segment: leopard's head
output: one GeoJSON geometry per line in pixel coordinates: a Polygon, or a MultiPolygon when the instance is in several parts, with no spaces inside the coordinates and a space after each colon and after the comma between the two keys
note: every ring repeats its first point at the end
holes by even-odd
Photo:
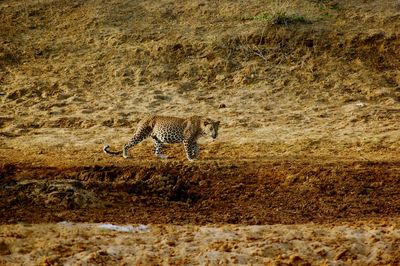
{"type": "Polygon", "coordinates": [[[214,140],[217,138],[220,121],[216,121],[208,118],[204,118],[201,122],[201,128],[205,135],[209,136],[214,140]]]}

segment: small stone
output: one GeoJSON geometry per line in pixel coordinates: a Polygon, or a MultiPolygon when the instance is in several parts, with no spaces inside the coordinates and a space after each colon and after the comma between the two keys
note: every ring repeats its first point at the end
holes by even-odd
{"type": "Polygon", "coordinates": [[[221,81],[225,79],[226,77],[224,75],[218,74],[215,79],[218,81],[221,81]]]}

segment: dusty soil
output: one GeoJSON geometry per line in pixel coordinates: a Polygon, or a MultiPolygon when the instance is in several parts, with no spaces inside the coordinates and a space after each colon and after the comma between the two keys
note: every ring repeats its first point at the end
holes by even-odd
{"type": "Polygon", "coordinates": [[[10,1],[0,1],[0,146],[0,253],[4,258],[0,263],[83,264],[92,259],[95,264],[121,262],[180,264],[184,262],[227,263],[287,263],[328,262],[370,264],[398,263],[400,199],[400,6],[397,0],[373,1],[201,1],[134,1],[64,0],[10,1]],[[130,138],[137,122],[148,113],[179,116],[202,115],[222,121],[218,141],[202,140],[199,161],[188,163],[179,144],[167,148],[168,161],[154,158],[149,140],[131,150],[132,160],[106,156],[101,150],[103,143],[119,149],[130,138]],[[161,251],[139,261],[134,256],[124,261],[117,258],[127,252],[121,245],[117,253],[101,248],[91,250],[97,239],[73,243],[74,238],[65,238],[64,246],[73,246],[69,249],[33,244],[44,240],[49,243],[76,230],[90,230],[103,243],[109,242],[114,233],[103,234],[93,227],[99,222],[121,224],[150,224],[155,231],[147,232],[143,239],[129,235],[129,246],[153,239],[159,241],[197,232],[196,241],[179,260],[151,261],[164,252],[179,253],[181,242],[159,246],[161,251]],[[213,241],[198,232],[209,231],[212,226],[219,232],[238,232],[238,237],[214,240],[227,243],[229,252],[213,245],[202,246],[201,241],[213,241]],[[328,238],[310,238],[305,235],[295,235],[296,241],[283,235],[316,230],[328,238]],[[260,224],[260,239],[246,236],[260,224]],[[231,240],[238,243],[237,257],[231,256],[231,240]],[[69,228],[54,224],[63,221],[78,222],[69,228]],[[355,237],[342,238],[342,225],[355,237]],[[90,250],[78,258],[74,257],[79,248],[90,250]],[[314,240],[327,249],[318,254],[314,240]],[[270,237],[283,244],[274,249],[270,237]],[[41,247],[48,251],[43,258],[38,251],[41,247]],[[157,234],[162,227],[170,231],[166,234],[157,234]],[[49,227],[48,238],[41,236],[49,227]],[[25,248],[19,239],[27,239],[25,248]]]}
{"type": "Polygon", "coordinates": [[[3,226],[0,235],[2,239],[0,243],[0,264],[14,265],[141,265],[284,265],[396,265],[400,262],[399,219],[380,222],[376,221],[322,225],[309,224],[301,225],[270,225],[248,226],[219,225],[207,226],[183,225],[185,226],[167,225],[134,226],[130,232],[121,232],[102,229],[103,224],[75,224],[67,223],[36,225],[24,224],[3,226]]]}

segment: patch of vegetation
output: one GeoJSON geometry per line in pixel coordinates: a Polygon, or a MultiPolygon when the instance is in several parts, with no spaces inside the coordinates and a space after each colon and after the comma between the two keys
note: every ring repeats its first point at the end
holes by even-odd
{"type": "Polygon", "coordinates": [[[312,22],[304,17],[305,16],[295,14],[291,14],[291,15],[284,13],[278,13],[272,20],[272,24],[276,25],[280,25],[299,24],[309,24],[312,22]]]}
{"type": "Polygon", "coordinates": [[[267,12],[263,12],[253,17],[250,17],[250,20],[268,21],[272,20],[271,19],[271,17],[267,12]]]}

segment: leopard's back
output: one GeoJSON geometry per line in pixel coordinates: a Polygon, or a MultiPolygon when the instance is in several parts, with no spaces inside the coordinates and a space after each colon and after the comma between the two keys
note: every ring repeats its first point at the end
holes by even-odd
{"type": "Polygon", "coordinates": [[[151,135],[152,137],[157,139],[164,143],[179,143],[185,141],[185,128],[187,127],[187,123],[186,119],[176,117],[162,116],[154,116],[154,122],[151,135]]]}

